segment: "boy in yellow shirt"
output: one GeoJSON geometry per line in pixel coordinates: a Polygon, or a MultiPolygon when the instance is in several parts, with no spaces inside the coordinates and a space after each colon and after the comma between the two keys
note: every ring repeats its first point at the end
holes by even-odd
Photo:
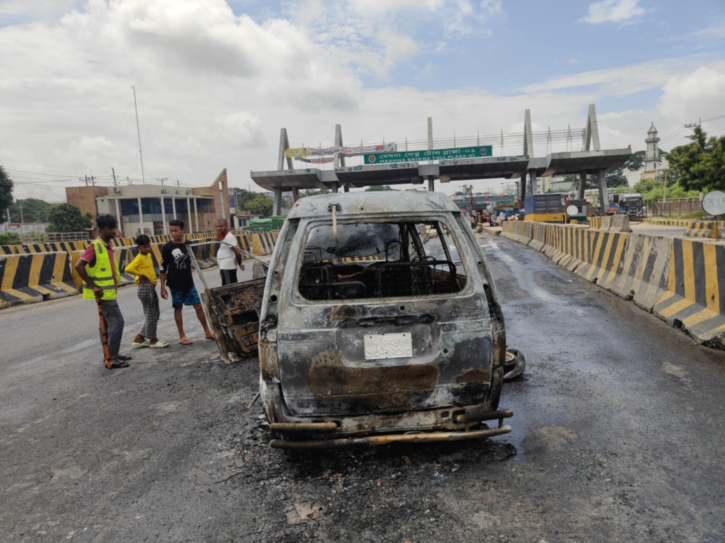
{"type": "Polygon", "coordinates": [[[142,303],[145,319],[143,327],[133,340],[132,347],[137,348],[147,347],[154,348],[168,348],[169,344],[159,340],[156,336],[157,332],[157,325],[160,315],[159,300],[155,289],[157,281],[152,259],[150,254],[151,250],[150,240],[147,235],[141,234],[136,239],[138,253],[132,262],[126,266],[125,273],[136,276],[135,280],[138,287],[138,297],[142,303]]]}

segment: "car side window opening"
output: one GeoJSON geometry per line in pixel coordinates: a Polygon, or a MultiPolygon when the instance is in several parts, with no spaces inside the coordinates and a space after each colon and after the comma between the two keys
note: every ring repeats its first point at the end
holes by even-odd
{"type": "Polygon", "coordinates": [[[435,221],[370,222],[338,223],[335,232],[331,224],[314,226],[308,233],[298,284],[300,295],[309,300],[339,300],[450,294],[461,291],[466,285],[466,273],[450,233],[441,222],[435,221]]]}

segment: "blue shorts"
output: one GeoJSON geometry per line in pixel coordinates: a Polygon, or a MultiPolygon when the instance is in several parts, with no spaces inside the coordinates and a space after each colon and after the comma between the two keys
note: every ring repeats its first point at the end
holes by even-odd
{"type": "Polygon", "coordinates": [[[188,306],[201,304],[201,300],[194,285],[188,291],[181,291],[170,289],[172,297],[172,304],[173,308],[178,308],[184,305],[188,306]]]}

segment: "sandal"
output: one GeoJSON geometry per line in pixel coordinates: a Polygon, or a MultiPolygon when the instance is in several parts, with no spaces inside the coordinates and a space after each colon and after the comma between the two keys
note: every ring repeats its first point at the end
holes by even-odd
{"type": "Polygon", "coordinates": [[[169,344],[160,340],[156,342],[158,343],[148,345],[149,348],[164,348],[169,347],[169,344]]]}
{"type": "Polygon", "coordinates": [[[140,343],[134,342],[132,343],[132,347],[135,348],[141,348],[148,347],[150,346],[150,342],[148,340],[144,340],[144,341],[140,343]]]}
{"type": "Polygon", "coordinates": [[[117,355],[116,359],[122,361],[127,361],[132,360],[132,356],[120,355],[121,354],[117,355]]]}
{"type": "Polygon", "coordinates": [[[108,369],[120,369],[127,368],[131,365],[126,361],[121,361],[117,360],[113,363],[112,363],[110,367],[108,366],[107,365],[108,369]]]}

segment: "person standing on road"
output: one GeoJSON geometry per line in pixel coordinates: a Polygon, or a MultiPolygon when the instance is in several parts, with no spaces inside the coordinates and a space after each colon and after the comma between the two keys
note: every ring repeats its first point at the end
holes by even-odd
{"type": "MultiPolygon", "coordinates": [[[[77,272],[84,282],[83,289],[83,299],[98,300],[100,305],[108,340],[109,357],[112,369],[129,367],[128,361],[131,357],[119,354],[124,327],[124,319],[117,301],[117,290],[120,273],[113,257],[113,247],[110,241],[115,238],[117,225],[115,217],[109,215],[102,215],[97,217],[98,238],[92,242],[84,252],[75,266],[77,272]]],[[[103,344],[103,335],[101,331],[101,340],[103,344]]]]}
{"type": "Polygon", "coordinates": [[[221,274],[222,286],[237,282],[237,274],[236,270],[237,266],[244,272],[245,266],[243,262],[243,256],[238,246],[235,236],[229,231],[226,219],[219,219],[216,225],[217,235],[217,239],[220,243],[220,247],[216,256],[221,274]]]}
{"type": "Polygon", "coordinates": [[[183,345],[191,345],[192,341],[185,334],[183,324],[182,307],[192,305],[196,313],[197,317],[204,330],[206,339],[215,339],[213,334],[209,328],[201,305],[201,301],[193,281],[191,266],[191,260],[188,247],[190,243],[185,237],[184,229],[185,223],[180,220],[173,220],[169,222],[171,240],[164,245],[162,251],[162,260],[160,270],[160,287],[161,297],[165,300],[169,298],[166,288],[167,281],[172,297],[172,305],[174,309],[174,317],[179,333],[179,343],[183,345]]]}
{"type": "Polygon", "coordinates": [[[161,341],[157,338],[157,325],[160,315],[159,301],[155,288],[157,283],[157,279],[150,253],[151,249],[150,237],[142,233],[136,239],[138,252],[133,261],[126,266],[125,272],[136,277],[135,281],[138,288],[138,297],[142,304],[145,317],[145,321],[141,330],[133,340],[132,348],[160,348],[169,347],[168,343],[161,341]]]}

